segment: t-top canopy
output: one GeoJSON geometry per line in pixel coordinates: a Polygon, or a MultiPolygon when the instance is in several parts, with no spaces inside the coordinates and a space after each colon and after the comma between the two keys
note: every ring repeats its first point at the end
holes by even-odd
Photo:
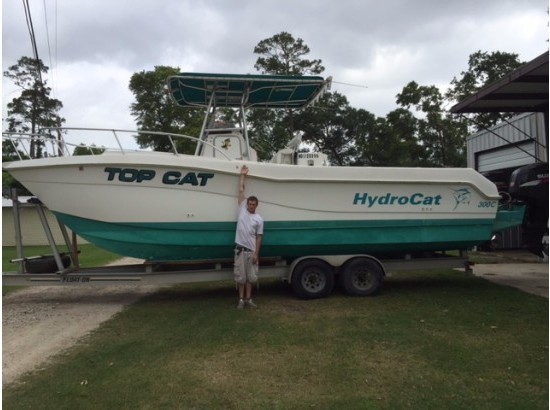
{"type": "Polygon", "coordinates": [[[183,73],[168,78],[168,86],[172,97],[178,105],[186,107],[193,106],[208,107],[213,96],[213,104],[217,107],[251,107],[274,108],[300,108],[312,103],[323,94],[330,85],[331,77],[326,80],[319,76],[294,76],[260,75],[212,74],[196,73],[183,73]]]}

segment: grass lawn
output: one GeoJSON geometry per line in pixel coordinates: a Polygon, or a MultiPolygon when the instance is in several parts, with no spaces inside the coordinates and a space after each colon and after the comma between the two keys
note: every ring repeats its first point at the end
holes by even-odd
{"type": "MultiPolygon", "coordinates": [[[[81,267],[102,266],[106,264],[122,257],[122,256],[112,253],[96,247],[90,244],[82,244],[77,247],[80,249],[79,260],[81,267]]],[[[3,272],[8,271],[17,271],[17,264],[9,261],[16,258],[16,247],[6,247],[2,247],[2,268],[3,272]]],[[[24,248],[24,256],[28,257],[42,255],[52,255],[51,248],[48,246],[28,246],[24,248]]],[[[67,248],[63,246],[59,248],[59,252],[67,252],[67,248]]]]}
{"type": "Polygon", "coordinates": [[[294,298],[287,286],[276,281],[264,281],[257,295],[258,310],[235,310],[236,294],[231,283],[198,284],[166,288],[125,309],[76,346],[56,358],[51,365],[3,389],[3,406],[10,409],[120,409],[394,409],[407,408],[430,409],[548,409],[548,300],[450,270],[398,273],[387,280],[381,294],[373,298],[352,298],[337,292],[328,299],[305,301],[294,298]]]}

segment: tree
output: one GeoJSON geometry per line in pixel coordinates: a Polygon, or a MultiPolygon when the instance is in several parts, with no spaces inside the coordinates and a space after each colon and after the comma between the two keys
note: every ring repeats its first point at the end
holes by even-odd
{"type": "MultiPolygon", "coordinates": [[[[35,134],[43,127],[60,127],[66,120],[57,114],[63,106],[60,100],[50,98],[50,90],[42,76],[48,73],[48,68],[41,60],[28,57],[21,57],[16,64],[8,68],[9,69],[2,74],[13,81],[15,85],[21,88],[21,94],[7,104],[7,113],[8,131],[35,134]]],[[[44,142],[34,138],[30,143],[29,154],[31,158],[38,158],[43,155],[42,148],[44,142]]],[[[41,133],[44,137],[55,138],[55,133],[46,130],[41,133]]],[[[3,157],[12,153],[5,151],[3,146],[3,157]]]]}
{"type": "Polygon", "coordinates": [[[376,118],[371,113],[372,119],[363,125],[361,134],[356,139],[357,147],[359,155],[354,165],[369,166],[421,166],[425,165],[423,158],[423,149],[419,146],[416,136],[418,125],[418,120],[413,116],[411,112],[402,108],[390,112],[385,118],[380,117],[376,118]]]}
{"type": "MultiPolygon", "coordinates": [[[[446,98],[451,102],[456,103],[475,93],[487,85],[499,80],[522,65],[517,54],[496,51],[491,53],[478,51],[469,56],[468,65],[468,70],[460,72],[461,78],[454,77],[451,82],[451,86],[446,94],[446,98]]],[[[509,118],[515,114],[512,113],[482,113],[478,114],[472,114],[468,117],[475,123],[474,130],[478,131],[482,129],[491,127],[504,118],[509,118]]]]}
{"type": "Polygon", "coordinates": [[[475,93],[483,87],[500,79],[521,65],[516,54],[497,52],[490,53],[478,51],[470,56],[468,63],[469,67],[467,71],[463,71],[459,79],[454,77],[448,90],[443,94],[436,86],[422,86],[412,81],[404,87],[401,93],[397,95],[397,103],[407,109],[412,109],[421,114],[417,124],[415,136],[421,149],[418,156],[423,166],[465,166],[465,140],[469,132],[479,130],[493,125],[504,118],[509,117],[513,114],[489,113],[483,113],[462,117],[451,116],[444,107],[449,106],[475,93]],[[469,129],[467,120],[471,120],[476,125],[469,129]]]}
{"type": "MultiPolygon", "coordinates": [[[[154,71],[143,71],[133,74],[130,80],[129,87],[135,97],[135,102],[131,104],[130,108],[140,130],[160,131],[170,133],[185,134],[197,137],[201,130],[203,112],[199,109],[183,109],[171,101],[166,81],[168,77],[179,74],[180,69],[166,66],[155,66],[154,71]]],[[[141,148],[150,147],[158,151],[169,151],[173,149],[168,138],[156,135],[139,134],[136,139],[141,148]]],[[[179,152],[185,152],[190,153],[196,144],[188,139],[179,139],[175,141],[179,152]]]]}
{"type": "Polygon", "coordinates": [[[254,47],[254,53],[260,55],[257,60],[254,67],[259,71],[265,74],[296,75],[311,75],[323,73],[324,69],[320,59],[310,60],[303,58],[311,51],[301,38],[296,39],[290,34],[284,31],[261,41],[254,47]]]}
{"type": "Polygon", "coordinates": [[[81,145],[75,147],[73,153],[73,155],[77,156],[78,155],[98,155],[104,152],[105,148],[101,147],[97,147],[93,144],[89,146],[83,143],[79,144],[81,145]]]}
{"type": "Polygon", "coordinates": [[[464,121],[458,121],[450,116],[447,111],[443,108],[446,101],[444,97],[436,86],[419,86],[416,82],[412,81],[404,87],[401,93],[397,95],[397,103],[408,109],[413,108],[418,112],[422,112],[422,118],[417,119],[417,140],[424,150],[423,155],[423,161],[426,165],[442,167],[465,166],[465,139],[467,131],[464,121]]]}
{"type": "MultiPolygon", "coordinates": [[[[301,38],[296,39],[290,34],[284,31],[261,41],[254,47],[254,53],[259,55],[254,66],[256,70],[264,74],[301,76],[306,75],[319,74],[325,70],[319,59],[312,60],[305,58],[311,51],[301,38]]],[[[256,110],[250,113],[247,120],[251,127],[250,133],[251,141],[258,152],[260,159],[268,159],[272,157],[273,153],[284,147],[293,136],[296,129],[294,124],[295,110],[287,109],[277,110],[256,110]]]]}
{"type": "Polygon", "coordinates": [[[28,159],[29,157],[21,148],[17,140],[12,138],[8,139],[3,139],[2,146],[2,161],[7,162],[19,159],[19,158],[24,159],[28,159]]]}
{"type": "Polygon", "coordinates": [[[317,106],[303,111],[296,116],[296,128],[303,132],[302,141],[312,143],[322,152],[326,153],[331,164],[336,165],[350,165],[357,154],[355,139],[359,122],[357,116],[357,111],[351,108],[345,96],[335,92],[326,94],[322,97],[317,106]]]}
{"type": "Polygon", "coordinates": [[[249,126],[249,136],[251,144],[257,152],[259,161],[265,161],[271,159],[274,153],[285,147],[289,140],[289,131],[284,118],[285,110],[268,110],[256,109],[248,111],[247,118],[247,122],[249,126]]]}

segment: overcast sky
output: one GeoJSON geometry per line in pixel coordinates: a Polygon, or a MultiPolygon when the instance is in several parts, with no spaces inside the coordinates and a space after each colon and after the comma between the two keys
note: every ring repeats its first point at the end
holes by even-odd
{"type": "MultiPolygon", "coordinates": [[[[354,108],[363,108],[381,117],[396,108],[395,97],[407,83],[414,80],[422,85],[436,85],[445,90],[452,79],[466,69],[469,55],[479,50],[517,53],[521,61],[529,61],[548,50],[548,0],[341,0],[337,1],[295,0],[29,0],[39,56],[50,69],[47,79],[53,95],[65,105],[60,114],[67,120],[66,126],[131,129],[137,128],[129,110],[133,97],[128,88],[129,79],[134,72],[153,70],[157,64],[178,67],[183,71],[219,73],[255,73],[254,64],[258,56],[252,52],[258,42],[283,31],[303,40],[311,49],[308,59],[321,59],[325,68],[324,76],[333,76],[333,89],[345,95],[354,108]],[[368,87],[351,86],[337,83],[361,84],[368,87]]],[[[6,0],[2,2],[2,66],[3,72],[23,56],[33,55],[22,1],[6,0]]],[[[3,79],[3,118],[7,102],[19,94],[14,85],[3,79]]]]}

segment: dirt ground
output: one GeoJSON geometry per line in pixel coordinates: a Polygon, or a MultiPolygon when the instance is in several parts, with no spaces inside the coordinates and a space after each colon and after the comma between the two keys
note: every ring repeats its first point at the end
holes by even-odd
{"type": "MultiPolygon", "coordinates": [[[[2,304],[2,386],[16,381],[19,376],[45,365],[50,358],[71,346],[78,340],[118,312],[144,295],[159,289],[154,286],[127,285],[123,286],[43,286],[29,287],[3,297],[2,304]]],[[[125,258],[115,263],[120,264],[140,263],[134,259],[125,258]]]]}

